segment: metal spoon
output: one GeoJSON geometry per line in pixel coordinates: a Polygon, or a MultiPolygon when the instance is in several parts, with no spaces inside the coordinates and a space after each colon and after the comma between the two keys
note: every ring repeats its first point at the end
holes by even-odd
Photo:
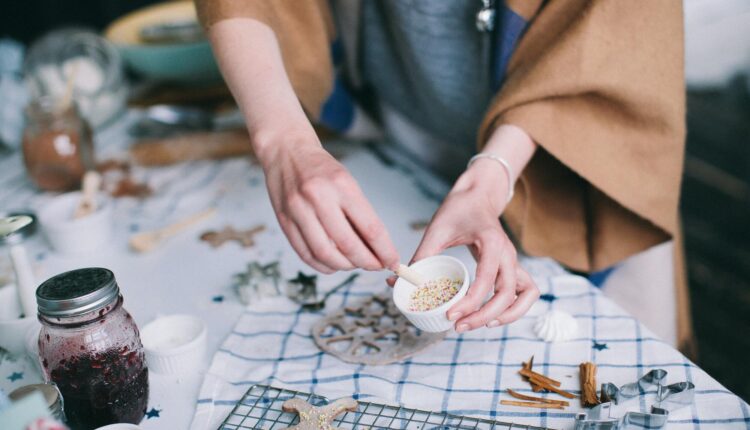
{"type": "Polygon", "coordinates": [[[333,294],[339,290],[351,284],[359,275],[359,273],[354,273],[347,278],[341,283],[334,287],[322,296],[321,300],[316,302],[304,303],[301,307],[303,311],[311,312],[320,310],[324,308],[326,300],[333,294]]]}

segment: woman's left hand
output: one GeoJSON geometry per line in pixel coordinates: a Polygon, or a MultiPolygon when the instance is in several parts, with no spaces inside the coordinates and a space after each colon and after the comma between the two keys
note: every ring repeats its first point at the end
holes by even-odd
{"type": "Polygon", "coordinates": [[[512,322],[524,315],[539,296],[539,291],[530,276],[518,263],[516,249],[506,234],[499,220],[507,199],[508,179],[501,167],[494,160],[478,159],[458,180],[432,219],[412,260],[416,261],[439,253],[448,248],[460,245],[467,245],[477,262],[476,276],[465,297],[448,310],[447,317],[452,321],[456,321],[456,331],[460,333],[484,326],[493,327],[512,322]],[[485,302],[491,292],[493,296],[485,302]]]}

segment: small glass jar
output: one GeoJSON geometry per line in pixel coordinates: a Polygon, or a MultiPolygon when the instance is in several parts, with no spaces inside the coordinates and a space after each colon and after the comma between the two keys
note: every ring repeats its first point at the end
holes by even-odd
{"type": "Polygon", "coordinates": [[[27,109],[27,121],[22,143],[24,162],[29,176],[39,189],[51,191],[64,191],[78,188],[86,171],[94,168],[94,152],[90,128],[72,103],[62,106],[58,99],[43,97],[31,102],[27,109]]]}
{"type": "Polygon", "coordinates": [[[148,402],[148,371],[144,361],[144,353],[138,329],[131,316],[122,306],[123,300],[112,272],[102,268],[86,268],[63,273],[47,280],[37,289],[37,299],[42,326],[39,339],[39,357],[46,380],[55,383],[62,394],[68,425],[73,429],[89,429],[115,423],[139,423],[143,418],[148,402]]]}

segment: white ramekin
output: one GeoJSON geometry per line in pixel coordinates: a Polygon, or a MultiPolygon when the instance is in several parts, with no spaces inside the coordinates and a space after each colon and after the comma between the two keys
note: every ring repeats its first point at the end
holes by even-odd
{"type": "Polygon", "coordinates": [[[393,289],[393,300],[398,309],[418,328],[427,332],[443,332],[453,328],[454,322],[449,321],[446,315],[447,311],[466,294],[471,281],[467,267],[459,260],[451,256],[440,255],[422,259],[409,267],[427,279],[434,279],[444,277],[455,279],[461,279],[462,283],[456,295],[450,300],[437,308],[427,311],[413,311],[409,310],[412,293],[418,287],[400,278],[396,282],[393,289]]]}
{"type": "Polygon", "coordinates": [[[194,316],[182,314],[178,314],[158,318],[146,325],[141,331],[141,337],[149,370],[157,373],[174,374],[182,374],[200,369],[203,364],[207,346],[207,331],[205,323],[200,319],[194,316]]]}
{"type": "Polygon", "coordinates": [[[95,212],[79,219],[74,219],[73,214],[81,198],[81,192],[71,192],[55,197],[39,211],[39,220],[47,238],[54,250],[63,255],[85,255],[101,248],[108,243],[112,234],[113,224],[113,214],[111,200],[101,192],[97,197],[97,208],[95,212]]]}

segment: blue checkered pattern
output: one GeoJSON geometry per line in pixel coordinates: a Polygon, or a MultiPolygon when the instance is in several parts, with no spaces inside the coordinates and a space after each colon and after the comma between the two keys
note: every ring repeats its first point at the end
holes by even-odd
{"type": "MultiPolygon", "coordinates": [[[[618,385],[634,381],[654,367],[668,370],[668,383],[690,380],[697,386],[695,405],[671,414],[669,428],[750,428],[750,407],[670,346],[662,341],[603,295],[583,278],[565,274],[559,266],[549,260],[529,259],[524,264],[534,276],[544,296],[525,317],[513,324],[495,329],[484,329],[463,335],[451,334],[442,342],[404,362],[385,366],[366,366],[345,363],[318,350],[309,335],[311,327],[324,313],[302,313],[286,299],[272,299],[248,309],[215,356],[200,393],[193,428],[215,428],[251,385],[261,383],[316,393],[332,398],[347,396],[410,407],[558,428],[570,428],[579,406],[576,402],[564,411],[540,411],[499,405],[499,400],[507,398],[506,388],[532,395],[529,385],[517,374],[521,362],[534,355],[535,369],[561,381],[563,389],[579,394],[578,366],[583,360],[597,363],[599,382],[613,382],[618,385]],[[567,343],[549,344],[535,338],[532,329],[536,316],[550,309],[564,310],[574,315],[580,324],[579,337],[567,343]]],[[[370,285],[356,284],[331,298],[327,308],[335,309],[382,290],[382,283],[376,282],[370,285]]],[[[653,400],[651,393],[614,408],[617,415],[630,410],[647,410],[653,400]]]]}

